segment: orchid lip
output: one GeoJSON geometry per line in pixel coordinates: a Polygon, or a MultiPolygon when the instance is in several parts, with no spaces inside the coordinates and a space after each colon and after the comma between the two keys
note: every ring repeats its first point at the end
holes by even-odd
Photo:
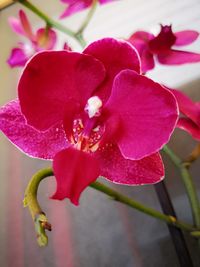
{"type": "Polygon", "coordinates": [[[100,142],[105,130],[103,125],[99,125],[97,122],[97,117],[93,117],[95,118],[90,118],[83,124],[82,120],[80,119],[75,119],[73,123],[73,132],[70,140],[72,144],[76,149],[81,150],[87,152],[95,152],[99,147],[100,142]]]}

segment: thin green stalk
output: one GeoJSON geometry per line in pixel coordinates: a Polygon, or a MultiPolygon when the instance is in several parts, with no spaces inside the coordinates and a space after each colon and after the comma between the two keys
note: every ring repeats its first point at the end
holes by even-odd
{"type": "Polygon", "coordinates": [[[40,182],[45,178],[53,175],[52,168],[47,168],[49,169],[43,169],[37,172],[31,179],[25,191],[24,202],[23,200],[24,206],[25,207],[29,206],[28,207],[35,225],[35,230],[37,234],[37,241],[40,247],[41,246],[46,246],[48,243],[48,238],[45,232],[45,230],[51,230],[51,226],[48,222],[47,218],[45,214],[42,210],[38,202],[37,197],[37,193],[40,182]]]}
{"type": "Polygon", "coordinates": [[[146,214],[151,216],[155,218],[182,229],[183,230],[190,231],[194,231],[194,227],[186,223],[179,221],[174,217],[169,215],[166,215],[156,210],[146,206],[122,194],[97,181],[93,183],[89,186],[109,196],[114,200],[127,205],[128,206],[146,214]]]}
{"type": "MultiPolygon", "coordinates": [[[[39,171],[33,176],[28,185],[25,192],[24,205],[25,207],[28,206],[35,225],[35,229],[37,234],[38,242],[39,246],[46,246],[48,242],[48,238],[44,230],[51,230],[51,226],[48,222],[47,218],[41,208],[38,202],[37,197],[37,193],[40,182],[45,178],[53,175],[53,171],[52,168],[47,168],[39,171]]],[[[198,234],[198,228],[194,228],[193,226],[188,224],[184,222],[178,221],[175,217],[166,215],[154,209],[147,207],[140,203],[116,191],[101,183],[96,181],[89,186],[109,196],[114,200],[125,204],[144,213],[167,223],[192,233],[194,232],[198,234]]]]}
{"type": "Polygon", "coordinates": [[[83,33],[83,32],[88,25],[94,14],[98,4],[98,0],[93,0],[92,6],[91,7],[86,17],[81,26],[77,32],[78,35],[83,33]]]}
{"type": "Polygon", "coordinates": [[[195,226],[198,227],[200,227],[200,205],[197,192],[191,175],[189,171],[186,167],[182,162],[181,160],[169,147],[165,145],[163,149],[163,150],[170,158],[174,164],[179,170],[180,171],[182,180],[186,189],[187,194],[189,199],[192,210],[193,217],[195,226]]]}
{"type": "Polygon", "coordinates": [[[191,164],[195,161],[200,157],[200,143],[198,143],[187,158],[185,159],[183,163],[186,168],[190,168],[191,164]]]}
{"type": "Polygon", "coordinates": [[[83,33],[80,33],[76,35],[76,37],[80,44],[83,48],[86,46],[86,42],[82,34],[83,33]]]}
{"type": "Polygon", "coordinates": [[[37,15],[46,22],[46,24],[50,27],[56,28],[58,30],[64,33],[73,38],[83,47],[85,46],[85,42],[83,39],[83,37],[80,37],[79,34],[76,33],[58,22],[54,20],[47,15],[37,7],[29,1],[27,0],[15,0],[13,1],[21,3],[24,6],[28,8],[30,10],[37,15]]]}

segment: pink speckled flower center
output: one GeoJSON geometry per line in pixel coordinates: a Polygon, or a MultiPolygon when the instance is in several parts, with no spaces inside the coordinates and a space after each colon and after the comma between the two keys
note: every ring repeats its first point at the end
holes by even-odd
{"type": "Polygon", "coordinates": [[[99,121],[101,114],[102,102],[99,97],[95,96],[89,98],[86,105],[84,110],[87,115],[86,119],[84,119],[84,123],[82,118],[74,119],[72,128],[73,126],[72,134],[70,140],[70,141],[75,148],[89,153],[94,152],[99,148],[99,145],[103,135],[105,131],[105,127],[99,121]]]}
{"type": "Polygon", "coordinates": [[[78,118],[80,119],[75,119],[73,122],[73,130],[72,135],[70,139],[70,141],[75,148],[89,153],[94,152],[99,148],[99,145],[105,130],[103,125],[97,125],[97,121],[93,119],[90,119],[86,120],[85,124],[83,125],[82,119],[78,118]]]}

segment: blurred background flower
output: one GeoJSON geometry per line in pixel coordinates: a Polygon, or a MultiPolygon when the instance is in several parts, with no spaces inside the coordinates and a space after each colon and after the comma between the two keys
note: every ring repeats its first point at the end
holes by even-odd
{"type": "Polygon", "coordinates": [[[64,18],[73,14],[89,7],[94,3],[94,1],[101,3],[99,4],[109,3],[107,2],[118,1],[116,0],[62,0],[60,1],[68,5],[67,6],[67,7],[63,13],[61,14],[60,18],[64,18]]]}
{"type": "Polygon", "coordinates": [[[34,54],[43,50],[51,50],[55,47],[57,38],[56,36],[56,32],[47,26],[44,28],[40,28],[34,33],[32,29],[32,27],[24,11],[20,9],[19,13],[19,17],[18,19],[14,17],[9,17],[8,21],[13,31],[19,35],[26,37],[26,40],[23,42],[18,42],[18,46],[12,49],[9,57],[7,61],[8,63],[11,67],[24,66],[28,59],[32,57],[34,54]]]}

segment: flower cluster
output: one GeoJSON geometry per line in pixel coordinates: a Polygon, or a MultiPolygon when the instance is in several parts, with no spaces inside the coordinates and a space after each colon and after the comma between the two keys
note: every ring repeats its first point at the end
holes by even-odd
{"type": "Polygon", "coordinates": [[[196,53],[190,52],[174,49],[174,47],[184,46],[192,43],[198,38],[199,34],[198,32],[191,30],[187,30],[173,33],[171,26],[161,26],[160,33],[156,36],[150,33],[143,31],[138,31],[131,35],[131,36],[128,40],[137,50],[141,58],[142,66],[142,70],[144,74],[149,70],[153,69],[155,66],[155,57],[159,63],[167,65],[177,65],[181,64],[188,63],[200,62],[200,54],[196,53]]]}
{"type": "MultiPolygon", "coordinates": [[[[137,50],[140,56],[142,68],[142,72],[145,73],[155,67],[155,59],[157,59],[159,63],[169,65],[178,65],[188,63],[200,62],[200,54],[191,52],[182,51],[174,49],[174,47],[184,46],[192,43],[199,37],[199,33],[193,30],[187,30],[181,31],[174,33],[172,30],[172,26],[161,26],[160,33],[156,36],[150,33],[143,31],[138,31],[131,35],[131,36],[128,40],[137,50]]],[[[172,92],[176,99],[179,107],[180,112],[180,116],[177,123],[176,127],[184,130],[191,134],[194,139],[200,140],[200,103],[194,103],[189,97],[179,90],[167,88],[172,92]]]]}
{"type": "Polygon", "coordinates": [[[18,47],[13,48],[9,57],[7,61],[10,66],[13,67],[20,66],[24,66],[25,64],[28,60],[30,58],[36,53],[43,50],[52,50],[55,46],[57,37],[55,31],[51,29],[47,26],[46,28],[41,28],[36,31],[36,33],[33,32],[31,25],[24,11],[20,10],[19,13],[19,19],[12,17],[9,18],[9,22],[14,32],[27,38],[29,40],[25,42],[20,42],[18,43],[18,47]]]}
{"type": "Polygon", "coordinates": [[[162,160],[158,151],[167,143],[176,125],[178,113],[176,100],[172,93],[164,87],[141,74],[140,65],[140,60],[136,51],[129,43],[110,38],[106,38],[92,43],[81,53],[66,51],[52,51],[40,52],[29,61],[22,74],[18,89],[19,100],[12,101],[0,109],[0,128],[12,142],[28,155],[40,158],[53,160],[53,168],[57,183],[57,189],[52,198],[57,199],[69,198],[74,204],[78,204],[81,192],[100,175],[115,183],[134,185],[139,185],[159,182],[164,176],[164,172],[162,160]]]}

